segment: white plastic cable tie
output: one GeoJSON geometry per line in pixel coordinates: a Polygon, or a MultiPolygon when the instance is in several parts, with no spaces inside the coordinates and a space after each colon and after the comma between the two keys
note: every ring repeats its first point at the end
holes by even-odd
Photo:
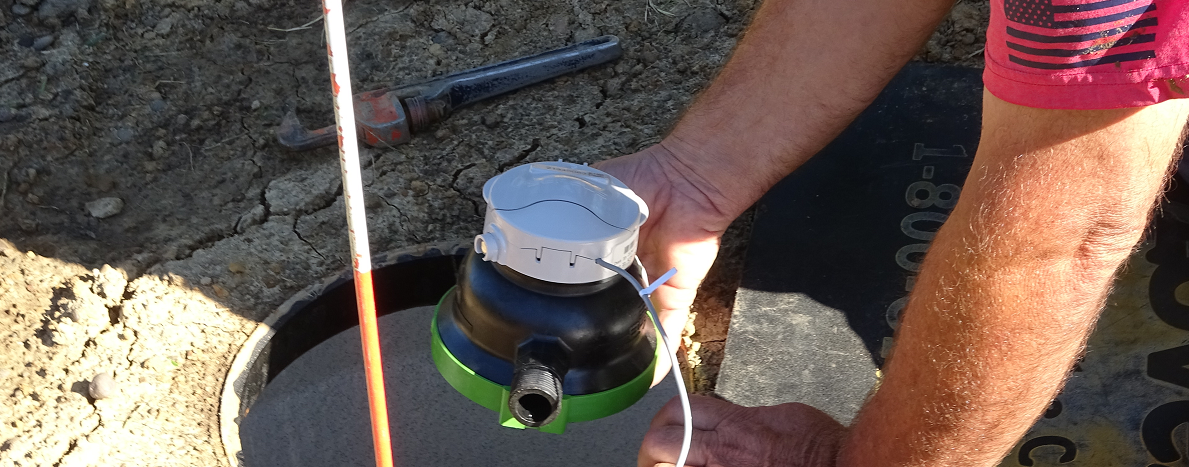
{"type": "Polygon", "coordinates": [[[650,285],[640,290],[639,293],[642,296],[649,295],[655,291],[658,287],[662,285],[668,280],[674,276],[677,272],[677,268],[671,268],[671,269],[651,283],[650,285]]]}

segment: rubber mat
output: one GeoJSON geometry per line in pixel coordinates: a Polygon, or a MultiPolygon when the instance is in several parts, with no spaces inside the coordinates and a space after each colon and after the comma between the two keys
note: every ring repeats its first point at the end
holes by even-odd
{"type": "MultiPolygon", "coordinates": [[[[876,101],[835,141],[760,200],[717,386],[720,396],[750,407],[796,401],[813,405],[848,424],[873,386],[927,245],[954,205],[977,148],[982,91],[980,70],[913,64],[900,73],[876,101]]],[[[1084,359],[1080,362],[1064,392],[1002,464],[1006,466],[1062,465],[1067,466],[1189,466],[1189,328],[1189,191],[1180,181],[1143,249],[1136,253],[1117,284],[1084,359]]]]}

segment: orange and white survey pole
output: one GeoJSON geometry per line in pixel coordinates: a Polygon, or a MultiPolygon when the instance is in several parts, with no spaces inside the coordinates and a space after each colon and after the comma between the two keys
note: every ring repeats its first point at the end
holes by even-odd
{"type": "Polygon", "coordinates": [[[326,41],[333,93],[343,187],[361,336],[376,463],[376,467],[393,467],[392,449],[385,391],[372,278],[371,258],[366,221],[353,100],[350,77],[342,0],[323,0],[326,41]]]}

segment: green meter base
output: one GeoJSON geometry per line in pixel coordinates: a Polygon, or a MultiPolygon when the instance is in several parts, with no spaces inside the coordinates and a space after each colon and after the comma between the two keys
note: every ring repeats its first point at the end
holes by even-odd
{"type": "MultiPolygon", "coordinates": [[[[620,386],[602,392],[580,395],[563,395],[556,419],[541,427],[527,427],[513,417],[509,409],[510,386],[500,385],[481,376],[458,360],[445,346],[438,331],[438,316],[442,306],[441,300],[435,308],[431,328],[432,339],[431,344],[433,361],[440,374],[455,390],[483,407],[499,413],[499,421],[502,426],[520,429],[533,428],[543,432],[559,434],[563,433],[567,423],[589,421],[613,415],[633,405],[649,390],[654,374],[660,346],[650,365],[634,379],[620,386]]],[[[442,300],[451,296],[447,293],[442,300]]]]}

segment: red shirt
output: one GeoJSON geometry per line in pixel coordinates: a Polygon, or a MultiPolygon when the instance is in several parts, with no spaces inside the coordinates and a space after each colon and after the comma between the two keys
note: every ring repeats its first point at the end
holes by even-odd
{"type": "Polygon", "coordinates": [[[1059,109],[1099,109],[1144,106],[1175,98],[1189,97],[1189,0],[993,0],[985,54],[984,84],[992,94],[1008,102],[1031,107],[1059,109]]]}

